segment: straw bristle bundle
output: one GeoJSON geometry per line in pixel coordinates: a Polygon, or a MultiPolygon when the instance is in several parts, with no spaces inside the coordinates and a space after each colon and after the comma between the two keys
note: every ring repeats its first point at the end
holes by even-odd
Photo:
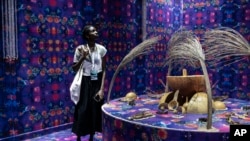
{"type": "Polygon", "coordinates": [[[204,61],[205,60],[205,56],[203,52],[202,47],[198,39],[192,32],[193,31],[189,31],[181,29],[180,30],[173,34],[171,38],[168,43],[167,60],[165,64],[166,65],[174,65],[174,63],[179,62],[178,66],[179,65],[184,65],[186,64],[196,68],[197,65],[197,61],[202,60],[204,61]]]}
{"type": "Polygon", "coordinates": [[[212,29],[206,32],[205,33],[203,40],[204,40],[202,44],[205,49],[206,59],[209,63],[214,65],[217,64],[221,64],[228,65],[229,62],[224,62],[222,61],[226,58],[232,57],[236,57],[237,60],[231,60],[232,63],[236,62],[240,60],[239,57],[243,56],[247,56],[250,55],[250,47],[248,41],[237,31],[231,28],[225,27],[221,27],[216,29],[212,29]]]}

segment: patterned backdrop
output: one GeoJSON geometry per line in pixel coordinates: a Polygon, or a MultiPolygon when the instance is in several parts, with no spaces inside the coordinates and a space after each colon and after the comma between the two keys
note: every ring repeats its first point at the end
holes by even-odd
{"type": "MultiPolygon", "coordinates": [[[[73,103],[70,101],[68,89],[74,75],[71,67],[75,47],[80,44],[84,43],[81,37],[82,27],[87,24],[93,24],[97,26],[100,34],[99,42],[107,47],[108,51],[107,57],[108,65],[105,92],[108,91],[109,82],[116,68],[124,56],[134,47],[142,41],[142,8],[140,0],[121,1],[117,0],[53,0],[48,1],[36,0],[18,0],[17,8],[18,22],[18,41],[19,59],[10,61],[1,57],[0,84],[0,139],[65,124],[73,122],[73,103]]],[[[220,26],[232,27],[238,31],[250,42],[250,2],[246,0],[215,0],[211,1],[203,0],[147,0],[147,13],[146,22],[147,38],[158,35],[162,35],[163,39],[155,47],[154,51],[148,55],[139,57],[130,63],[120,71],[115,81],[111,96],[112,99],[124,96],[128,91],[135,91],[139,94],[145,94],[146,87],[155,92],[164,92],[164,86],[160,83],[159,79],[166,81],[167,66],[163,67],[167,47],[167,43],[173,33],[180,27],[185,27],[194,31],[197,36],[201,37],[207,28],[214,28],[220,26]]],[[[210,79],[212,83],[218,83],[213,88],[213,95],[229,95],[230,97],[249,100],[250,96],[249,77],[250,71],[248,57],[239,62],[226,67],[218,66],[208,68],[210,79]]],[[[190,69],[189,73],[199,73],[198,71],[190,69]]],[[[178,70],[174,70],[173,74],[178,74],[178,70]]],[[[3,28],[0,32],[4,32],[3,28]]]]}

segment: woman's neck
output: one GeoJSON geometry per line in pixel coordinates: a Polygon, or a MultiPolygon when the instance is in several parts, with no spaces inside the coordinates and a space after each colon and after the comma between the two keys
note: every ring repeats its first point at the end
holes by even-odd
{"type": "Polygon", "coordinates": [[[91,41],[91,43],[89,42],[87,43],[89,48],[91,51],[95,50],[95,42],[92,43],[91,41]]]}

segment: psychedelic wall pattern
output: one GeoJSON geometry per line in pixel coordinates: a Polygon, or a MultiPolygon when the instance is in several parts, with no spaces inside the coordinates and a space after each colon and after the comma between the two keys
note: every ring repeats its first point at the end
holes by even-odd
{"type": "MultiPolygon", "coordinates": [[[[140,29],[137,29],[140,23],[140,17],[136,14],[140,9],[138,2],[115,2],[113,6],[108,7],[109,1],[84,1],[72,0],[44,1],[36,0],[26,1],[18,1],[18,10],[19,44],[20,52],[18,60],[7,62],[9,60],[2,60],[1,64],[3,69],[2,74],[1,84],[3,96],[1,99],[1,127],[0,138],[6,138],[22,134],[29,133],[43,129],[49,128],[71,123],[73,119],[73,113],[74,109],[73,104],[70,100],[69,95],[69,86],[73,79],[74,73],[71,69],[71,62],[72,64],[74,50],[77,45],[84,43],[81,37],[82,27],[87,24],[94,24],[98,29],[101,37],[99,42],[105,45],[112,54],[106,57],[110,63],[108,77],[111,77],[115,67],[122,57],[120,56],[126,52],[135,45],[140,42],[140,29]],[[116,42],[111,42],[112,38],[116,42]],[[129,40],[129,42],[124,41],[129,40]]],[[[129,68],[134,71],[135,65],[129,68]]],[[[115,88],[120,91],[122,87],[115,88]]],[[[125,71],[121,76],[123,77],[125,71]]]]}

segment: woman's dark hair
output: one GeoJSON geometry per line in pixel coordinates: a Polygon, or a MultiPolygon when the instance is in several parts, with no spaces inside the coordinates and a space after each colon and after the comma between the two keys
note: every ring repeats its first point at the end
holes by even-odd
{"type": "Polygon", "coordinates": [[[85,37],[89,34],[90,30],[91,27],[95,27],[91,25],[86,25],[83,29],[83,35],[82,35],[85,40],[87,38],[85,37]]]}

